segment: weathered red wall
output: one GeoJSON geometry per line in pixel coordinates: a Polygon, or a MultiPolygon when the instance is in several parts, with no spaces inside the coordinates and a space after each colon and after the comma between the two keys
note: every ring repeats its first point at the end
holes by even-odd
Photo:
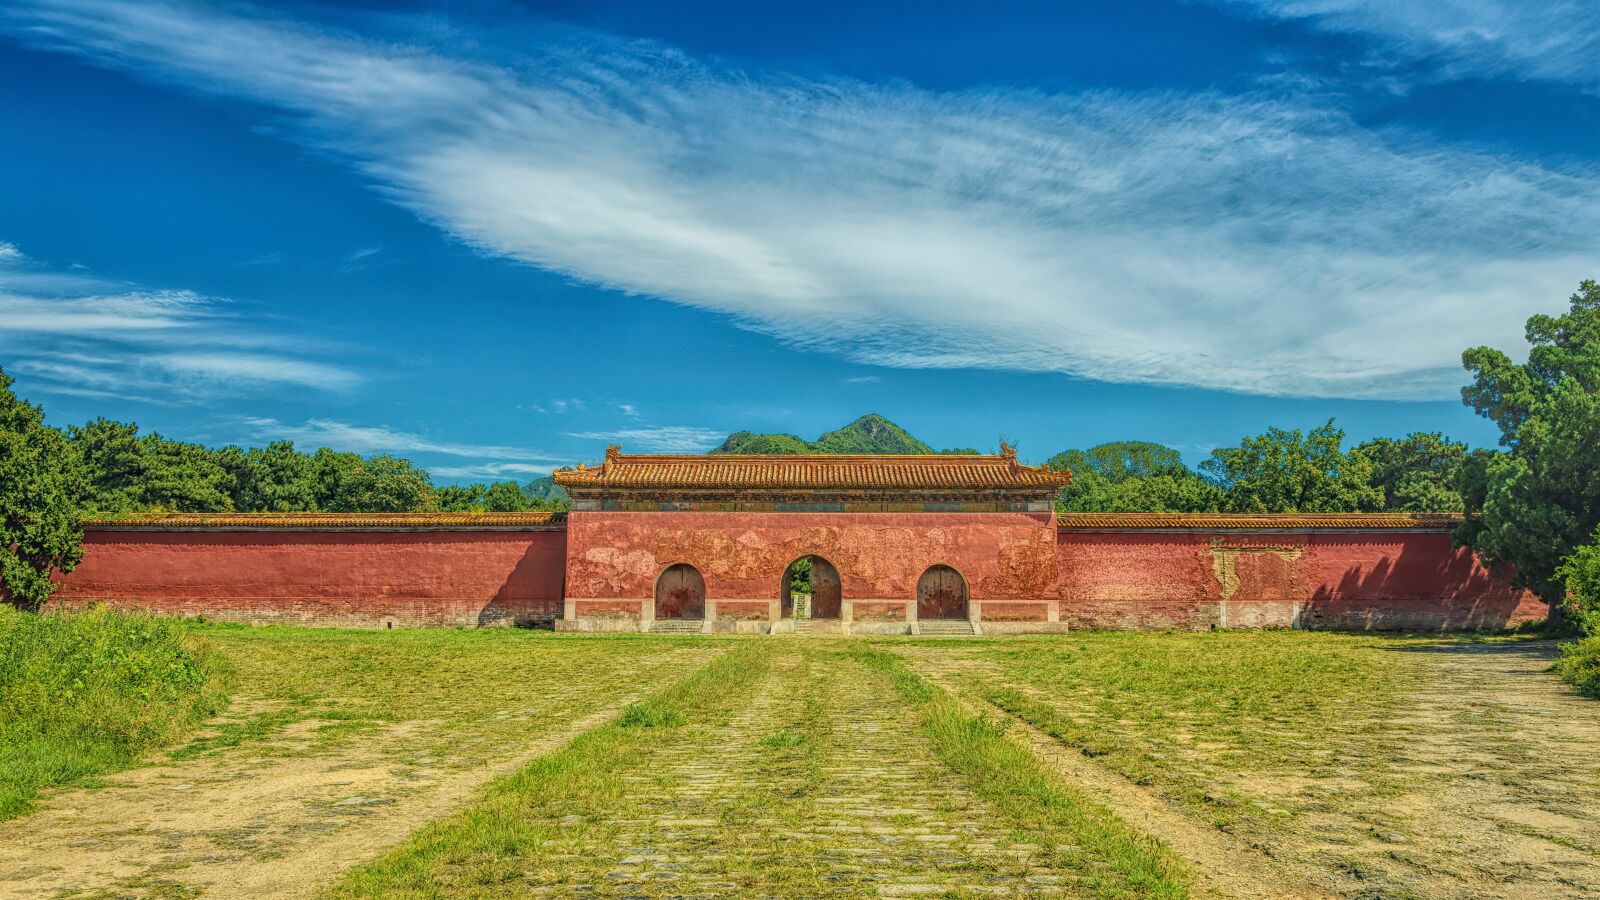
{"type": "Polygon", "coordinates": [[[1052,514],[996,513],[586,512],[569,514],[567,544],[568,598],[652,598],[657,575],[670,564],[689,563],[697,568],[705,580],[708,599],[778,599],[788,564],[805,555],[823,556],[838,568],[845,599],[915,599],[917,580],[929,566],[946,563],[965,575],[972,600],[992,598],[1042,599],[1055,583],[1055,528],[1052,514]]]}
{"type": "Polygon", "coordinates": [[[1543,604],[1492,576],[1467,551],[1451,547],[1449,533],[1428,531],[1191,532],[1057,529],[1051,516],[1014,513],[856,513],[581,512],[572,514],[566,530],[183,530],[94,528],[86,533],[84,562],[64,580],[58,598],[69,605],[98,600],[172,613],[241,621],[360,625],[481,625],[561,616],[564,587],[575,615],[637,616],[661,569],[681,561],[698,567],[713,601],[759,601],[718,605],[723,617],[760,619],[780,595],[782,574],[792,560],[812,553],[829,559],[839,570],[844,597],[856,603],[857,620],[900,618],[904,607],[870,601],[911,600],[922,571],[939,562],[962,571],[983,622],[999,631],[1047,621],[1052,605],[1072,628],[1184,628],[1272,626],[1322,628],[1491,628],[1544,617],[1543,604]]]}
{"type": "Polygon", "coordinates": [[[389,618],[399,625],[490,625],[560,616],[566,536],[562,530],[336,531],[115,530],[98,528],[86,531],[83,562],[64,579],[56,600],[69,604],[100,601],[170,613],[235,621],[380,626],[389,618]]]}
{"type": "Polygon", "coordinates": [[[1428,531],[1312,532],[1298,534],[1095,531],[1062,530],[1058,540],[1060,620],[1082,628],[1181,628],[1270,626],[1355,629],[1423,629],[1497,627],[1543,618],[1547,610],[1532,594],[1513,590],[1481,566],[1469,550],[1453,547],[1449,533],[1428,531]]]}

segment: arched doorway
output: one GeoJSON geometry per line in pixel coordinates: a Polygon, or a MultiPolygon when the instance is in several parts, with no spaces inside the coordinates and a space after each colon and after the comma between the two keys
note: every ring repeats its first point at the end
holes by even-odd
{"type": "Polygon", "coordinates": [[[658,578],[655,589],[655,619],[703,619],[705,606],[705,585],[702,577],[696,568],[688,564],[680,563],[669,566],[658,578]]]}
{"type": "Polygon", "coordinates": [[[797,595],[808,596],[808,619],[840,619],[842,594],[840,577],[836,567],[823,557],[808,555],[795,560],[784,572],[781,591],[783,618],[795,618],[797,595]]]}
{"type": "Polygon", "coordinates": [[[919,579],[917,587],[918,619],[966,619],[968,603],[967,585],[960,573],[952,567],[940,564],[928,568],[919,579]]]}

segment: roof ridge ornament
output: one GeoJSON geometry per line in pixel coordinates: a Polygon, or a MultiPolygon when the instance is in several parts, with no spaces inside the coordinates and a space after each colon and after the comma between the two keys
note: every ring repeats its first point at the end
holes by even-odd
{"type": "Polygon", "coordinates": [[[614,444],[608,444],[605,453],[605,459],[607,463],[617,461],[621,454],[621,446],[619,442],[614,444]]]}
{"type": "Polygon", "coordinates": [[[1017,462],[1017,454],[1016,449],[1003,440],[1000,443],[1000,454],[1001,458],[1013,463],[1017,462]]]}

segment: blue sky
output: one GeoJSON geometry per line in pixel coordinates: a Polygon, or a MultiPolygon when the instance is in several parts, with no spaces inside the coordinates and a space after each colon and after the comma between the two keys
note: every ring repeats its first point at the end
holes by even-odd
{"type": "Polygon", "coordinates": [[[869,411],[884,414],[935,445],[992,447],[1004,436],[1035,461],[1065,448],[1134,437],[1179,446],[1191,459],[1269,426],[1310,427],[1335,416],[1355,439],[1429,429],[1488,445],[1494,432],[1458,403],[1460,350],[1481,343],[1517,348],[1527,315],[1561,309],[1579,279],[1600,274],[1600,6],[1587,2],[1386,3],[1370,0],[966,4],[588,2],[268,6],[22,0],[0,9],[0,362],[59,425],[103,415],[205,443],[296,443],[410,456],[445,480],[530,477],[598,454],[612,440],[632,451],[706,450],[730,430],[787,430],[809,438],[869,411]]]}

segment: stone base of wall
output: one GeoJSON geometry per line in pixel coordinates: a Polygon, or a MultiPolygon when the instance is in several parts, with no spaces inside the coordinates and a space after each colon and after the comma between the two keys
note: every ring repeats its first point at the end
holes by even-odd
{"type": "Polygon", "coordinates": [[[223,600],[183,600],[171,598],[125,598],[100,600],[75,596],[53,602],[55,608],[78,609],[98,603],[113,608],[212,621],[265,625],[371,628],[382,629],[405,627],[549,627],[561,617],[558,604],[545,602],[528,605],[507,605],[470,599],[456,601],[433,598],[420,601],[367,598],[336,601],[325,598],[227,598],[223,600]]]}

